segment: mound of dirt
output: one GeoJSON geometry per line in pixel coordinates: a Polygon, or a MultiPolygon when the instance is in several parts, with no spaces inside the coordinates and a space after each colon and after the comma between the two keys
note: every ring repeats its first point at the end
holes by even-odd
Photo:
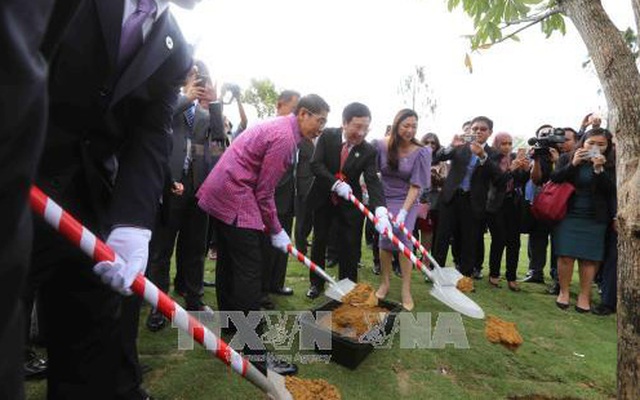
{"type": "Polygon", "coordinates": [[[510,350],[515,351],[524,342],[518,331],[515,323],[504,321],[494,316],[488,316],[487,319],[485,329],[485,334],[488,340],[492,343],[499,343],[506,347],[510,350]]]}
{"type": "Polygon", "coordinates": [[[348,304],[343,304],[330,314],[324,317],[319,321],[319,325],[331,330],[345,337],[356,339],[373,329],[376,325],[383,321],[385,316],[390,312],[386,309],[381,307],[361,306],[355,306],[348,304]]]}
{"type": "Polygon", "coordinates": [[[465,293],[473,292],[475,290],[474,287],[474,283],[472,278],[464,276],[465,277],[460,278],[456,284],[456,288],[462,292],[465,293]]]}
{"type": "Polygon", "coordinates": [[[291,394],[294,400],[341,400],[341,396],[339,390],[334,386],[322,379],[307,380],[291,376],[285,376],[285,385],[287,389],[291,394]]]}
{"type": "Polygon", "coordinates": [[[363,283],[358,283],[353,290],[348,293],[341,299],[343,304],[349,304],[355,306],[367,306],[374,307],[378,305],[378,299],[376,298],[374,289],[371,285],[363,283]]]}

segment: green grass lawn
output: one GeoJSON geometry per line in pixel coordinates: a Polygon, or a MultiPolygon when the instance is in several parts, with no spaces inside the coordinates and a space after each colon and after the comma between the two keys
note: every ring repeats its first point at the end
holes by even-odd
{"type": "MultiPolygon", "coordinates": [[[[502,289],[491,289],[486,280],[476,282],[476,291],[470,295],[487,313],[516,323],[525,342],[516,353],[488,342],[484,335],[484,321],[462,317],[470,349],[456,349],[449,345],[443,349],[400,349],[397,335],[392,349],[377,349],[354,371],[332,363],[299,364],[299,376],[307,379],[322,378],[337,386],[345,399],[501,399],[540,395],[556,398],[603,399],[616,398],[616,318],[577,314],[571,307],[567,312],[557,309],[554,303],[555,297],[545,293],[546,285],[522,284],[522,292],[514,293],[508,290],[504,281],[502,289]]],[[[143,325],[150,308],[144,307],[141,314],[139,347],[141,362],[152,366],[153,370],[145,376],[145,386],[156,399],[254,399],[262,397],[259,391],[197,345],[193,351],[178,351],[178,329],[170,328],[151,334],[143,325]]],[[[290,260],[286,284],[296,290],[293,297],[272,296],[279,308],[285,310],[307,310],[326,302],[326,297],[311,301],[304,296],[308,287],[308,269],[294,260],[290,260]]],[[[430,284],[425,283],[420,272],[414,271],[412,290],[417,311],[430,311],[433,324],[438,313],[452,311],[427,294],[430,284]]],[[[363,260],[366,267],[359,271],[360,281],[377,284],[379,278],[371,273],[371,250],[363,248],[363,260]]],[[[28,399],[45,399],[45,382],[27,384],[28,399]]],[[[518,274],[521,278],[527,270],[526,237],[524,235],[518,274]]],[[[400,301],[400,279],[394,277],[388,300],[400,301]]],[[[205,302],[215,306],[215,289],[206,288],[205,302]]],[[[208,260],[206,268],[207,279],[213,278],[214,264],[208,260]]],[[[576,303],[577,273],[572,288],[572,304],[576,303]]],[[[485,259],[484,272],[488,276],[488,263],[485,259]]],[[[329,269],[330,274],[337,275],[337,269],[329,269]]],[[[595,288],[593,299],[599,301],[595,288]]]]}

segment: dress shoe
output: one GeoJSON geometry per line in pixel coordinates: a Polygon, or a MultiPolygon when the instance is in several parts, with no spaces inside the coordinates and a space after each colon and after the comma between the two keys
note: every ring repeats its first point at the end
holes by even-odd
{"type": "Polygon", "coordinates": [[[379,263],[374,263],[373,268],[372,266],[372,271],[374,275],[380,275],[381,269],[381,267],[379,263]]]}
{"type": "Polygon", "coordinates": [[[265,310],[273,310],[275,309],[275,305],[268,295],[266,295],[262,297],[260,301],[261,308],[265,310]]]}
{"type": "Polygon", "coordinates": [[[520,292],[521,290],[521,289],[515,281],[509,281],[508,284],[509,291],[510,290],[514,292],[520,292]]]}
{"type": "Polygon", "coordinates": [[[207,305],[201,301],[194,301],[196,302],[187,303],[185,309],[190,312],[197,312],[206,313],[212,315],[214,315],[214,311],[207,305]]]}
{"type": "Polygon", "coordinates": [[[603,304],[599,304],[591,309],[591,312],[596,315],[602,316],[606,316],[617,313],[616,312],[616,310],[608,306],[603,304]]]}
{"type": "Polygon", "coordinates": [[[272,355],[268,354],[267,357],[266,367],[270,370],[284,376],[293,375],[297,374],[298,368],[295,364],[286,362],[286,361],[278,359],[278,358],[272,355]]]}
{"type": "Polygon", "coordinates": [[[166,317],[156,309],[153,309],[147,318],[146,323],[147,328],[152,332],[156,332],[161,330],[166,327],[168,321],[166,317]]]}
{"type": "Polygon", "coordinates": [[[476,280],[482,280],[484,276],[481,270],[477,269],[472,273],[472,278],[476,280]]]}
{"type": "Polygon", "coordinates": [[[555,303],[558,308],[562,310],[564,310],[568,309],[569,305],[568,303],[562,303],[558,301],[555,302],[555,303]]]}
{"type": "Polygon", "coordinates": [[[535,274],[531,274],[526,276],[521,280],[521,282],[526,283],[533,283],[544,284],[544,279],[540,276],[535,274]]]}
{"type": "Polygon", "coordinates": [[[320,295],[320,290],[317,286],[311,285],[306,295],[307,297],[311,299],[315,299],[319,297],[320,295]]]}
{"type": "Polygon", "coordinates": [[[575,311],[581,314],[583,314],[591,312],[591,311],[590,307],[589,309],[582,308],[577,305],[576,304],[574,308],[575,310],[575,311]]]}
{"type": "Polygon", "coordinates": [[[46,378],[48,366],[47,360],[40,358],[34,351],[30,351],[25,355],[24,368],[24,378],[27,380],[38,380],[46,378]]]}
{"type": "Polygon", "coordinates": [[[203,282],[203,286],[208,287],[216,287],[216,285],[215,281],[208,281],[204,280],[203,282]]]}
{"type": "Polygon", "coordinates": [[[325,264],[325,268],[331,268],[337,265],[338,261],[334,259],[327,259],[325,264]]]}
{"type": "Polygon", "coordinates": [[[291,288],[286,286],[272,291],[270,292],[277,295],[287,296],[290,296],[294,294],[293,288],[292,290],[291,288]]]}
{"type": "Polygon", "coordinates": [[[495,278],[489,277],[489,279],[488,281],[491,287],[498,289],[502,287],[499,282],[499,278],[495,278]]]}
{"type": "Polygon", "coordinates": [[[556,295],[556,297],[559,293],[560,289],[559,283],[554,281],[554,283],[548,287],[546,293],[552,295],[556,295]]]}

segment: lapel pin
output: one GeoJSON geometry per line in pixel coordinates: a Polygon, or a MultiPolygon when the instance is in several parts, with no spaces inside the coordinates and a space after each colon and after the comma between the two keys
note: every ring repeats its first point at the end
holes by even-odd
{"type": "Polygon", "coordinates": [[[166,47],[170,50],[173,48],[173,41],[171,37],[169,36],[167,36],[165,40],[166,47]]]}
{"type": "Polygon", "coordinates": [[[361,153],[357,152],[354,154],[357,159],[360,155],[360,154],[361,153]]]}

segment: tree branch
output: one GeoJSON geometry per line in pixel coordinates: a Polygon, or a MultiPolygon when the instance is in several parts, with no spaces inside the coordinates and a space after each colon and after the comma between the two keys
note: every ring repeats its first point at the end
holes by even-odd
{"type": "Polygon", "coordinates": [[[533,15],[529,17],[513,21],[506,21],[503,28],[513,25],[529,22],[537,23],[550,16],[561,12],[561,9],[558,7],[554,7],[549,9],[544,12],[533,15]]]}
{"type": "Polygon", "coordinates": [[[533,16],[516,21],[508,21],[501,29],[507,28],[508,26],[522,23],[529,22],[529,23],[519,28],[498,40],[498,41],[492,43],[492,45],[496,44],[501,43],[515,36],[519,33],[532,26],[553,15],[560,13],[562,11],[556,7],[551,9],[550,9],[543,13],[536,16],[533,16]]]}

